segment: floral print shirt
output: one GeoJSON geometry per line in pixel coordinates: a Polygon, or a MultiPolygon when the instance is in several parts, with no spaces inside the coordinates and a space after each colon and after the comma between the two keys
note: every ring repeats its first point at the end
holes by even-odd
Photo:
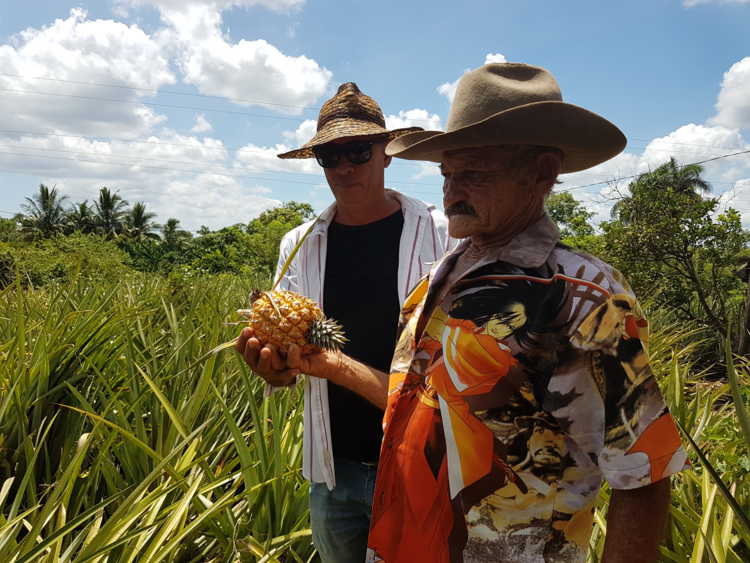
{"type": "Polygon", "coordinates": [[[665,405],[649,365],[647,351],[648,327],[635,298],[620,274],[602,261],[560,245],[556,225],[545,216],[492,256],[482,260],[448,289],[441,286],[468,241],[438,263],[405,300],[401,317],[401,333],[392,365],[368,550],[368,561],[395,563],[425,561],[437,563],[500,561],[585,561],[597,494],[604,478],[615,490],[642,487],[681,470],[687,461],[677,430],[665,405]]]}

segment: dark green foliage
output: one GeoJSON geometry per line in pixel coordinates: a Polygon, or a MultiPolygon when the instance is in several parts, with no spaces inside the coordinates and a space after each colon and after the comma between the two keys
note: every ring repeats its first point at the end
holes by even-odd
{"type": "Polygon", "coordinates": [[[100,236],[90,235],[74,234],[41,240],[31,243],[0,243],[0,287],[8,286],[18,275],[22,285],[38,287],[53,282],[67,282],[80,276],[92,279],[117,279],[132,271],[128,265],[129,257],[113,243],[100,236]]]}
{"type": "Polygon", "coordinates": [[[23,236],[21,229],[21,221],[23,216],[19,214],[12,219],[0,218],[0,242],[14,242],[22,240],[23,236]]]}
{"type": "Polygon", "coordinates": [[[94,204],[96,212],[95,221],[96,227],[96,231],[109,237],[114,237],[122,233],[125,225],[124,221],[127,210],[128,202],[124,200],[120,195],[106,187],[101,187],[98,200],[94,204]]]}
{"type": "Polygon", "coordinates": [[[43,238],[60,234],[64,231],[67,221],[63,203],[67,198],[58,194],[56,188],[50,188],[43,184],[40,184],[38,193],[32,197],[25,198],[27,202],[21,206],[26,213],[21,220],[22,231],[31,239],[43,238]]]}
{"type": "Polygon", "coordinates": [[[613,210],[613,220],[601,224],[606,258],[626,275],[641,298],[649,298],[659,305],[674,309],[684,320],[693,320],[723,335],[730,319],[734,319],[742,297],[741,281],[734,275],[738,257],[748,242],[748,235],[742,228],[739,213],[732,208],[716,216],[718,198],[702,198],[694,189],[706,190],[707,185],[700,177],[701,168],[694,165],[680,170],[672,159],[652,172],[641,175],[630,186],[631,195],[620,200],[613,210]]]}
{"type": "Polygon", "coordinates": [[[594,214],[589,211],[568,192],[550,193],[545,203],[546,211],[559,227],[561,236],[561,241],[568,246],[596,255],[601,254],[601,238],[595,235],[595,230],[590,221],[594,214]]]}
{"type": "Polygon", "coordinates": [[[144,202],[138,202],[124,215],[124,231],[127,237],[132,239],[141,240],[149,238],[160,238],[154,231],[160,226],[151,220],[157,215],[155,213],[147,212],[144,202]]]}

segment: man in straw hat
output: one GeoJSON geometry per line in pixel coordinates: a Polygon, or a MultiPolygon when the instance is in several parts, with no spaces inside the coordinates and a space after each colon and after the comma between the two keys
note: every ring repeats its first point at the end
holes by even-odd
{"type": "Polygon", "coordinates": [[[464,75],[459,83],[445,132],[414,132],[390,142],[385,153],[405,159],[439,161],[444,178],[444,202],[451,237],[466,239],[438,263],[407,297],[402,311],[400,336],[389,376],[336,352],[301,356],[298,349],[288,351],[289,375],[301,370],[350,388],[385,410],[384,435],[375,490],[368,559],[390,563],[481,561],[585,561],[592,525],[593,511],[603,478],[612,488],[604,561],[655,561],[669,502],[669,476],[683,469],[687,458],[649,366],[647,354],[647,323],[623,276],[602,261],[559,244],[558,230],[544,211],[544,202],[560,173],[583,170],[610,159],[624,149],[626,138],[615,125],[593,113],[563,101],[557,83],[548,71],[525,64],[489,64],[464,75]],[[543,433],[508,434],[507,424],[518,413],[532,412],[543,433]],[[517,463],[532,456],[540,479],[517,463]],[[554,442],[556,455],[541,455],[554,442]]]}
{"type": "MultiPolygon", "coordinates": [[[[447,248],[447,220],[441,212],[430,205],[384,188],[384,171],[392,159],[384,153],[387,142],[419,128],[387,130],[381,108],[352,82],[341,85],[335,96],[322,105],[315,136],[301,148],[278,155],[282,158],[315,158],[323,169],[336,202],[322,213],[297,253],[279,288],[294,290],[321,303],[326,314],[342,323],[348,339],[343,350],[353,358],[386,371],[393,355],[400,307],[408,292],[447,248]]],[[[311,522],[314,542],[324,562],[348,563],[365,560],[375,474],[382,436],[382,410],[344,387],[319,378],[305,378],[305,393],[303,474],[311,481],[311,522]]],[[[286,385],[294,379],[274,371],[272,350],[260,352],[261,346],[250,330],[244,330],[237,343],[249,365],[272,385],[286,385]]],[[[286,234],[281,243],[278,272],[312,223],[307,223],[286,234]]]]}

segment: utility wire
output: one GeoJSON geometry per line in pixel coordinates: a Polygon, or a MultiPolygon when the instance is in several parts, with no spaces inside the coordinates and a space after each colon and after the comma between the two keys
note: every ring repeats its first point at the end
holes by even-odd
{"type": "MultiPolygon", "coordinates": [[[[557,190],[560,191],[573,191],[603,184],[614,183],[624,180],[635,178],[640,176],[644,173],[640,173],[634,175],[618,177],[608,180],[575,186],[564,190],[557,190]]],[[[683,165],[681,167],[704,164],[704,163],[739,155],[750,153],[750,149],[738,152],[726,154],[695,162],[683,165]]]]}
{"type": "Polygon", "coordinates": [[[41,80],[80,85],[114,88],[158,94],[175,95],[228,101],[239,105],[244,104],[249,104],[269,106],[275,106],[306,111],[312,111],[318,109],[314,106],[304,106],[279,103],[261,100],[237,98],[233,98],[217,95],[210,95],[197,93],[172,91],[168,90],[146,88],[122,85],[54,78],[48,77],[33,77],[7,73],[0,73],[0,76],[4,76],[29,80],[41,80]]]}
{"type": "MultiPolygon", "coordinates": [[[[38,76],[25,76],[16,74],[0,72],[0,76],[4,76],[29,80],[40,80],[71,84],[113,88],[158,94],[186,96],[227,101],[236,104],[251,104],[267,106],[275,106],[306,111],[316,111],[318,106],[309,106],[286,104],[282,104],[265,100],[234,98],[224,96],[156,89],[138,87],[107,83],[93,82],[38,76]]],[[[674,145],[708,147],[731,150],[736,148],[722,145],[691,143],[659,140],[659,142],[674,145]]],[[[649,143],[654,141],[654,139],[631,137],[630,140],[644,141],[649,143]]]]}
{"type": "MultiPolygon", "coordinates": [[[[276,115],[258,114],[240,111],[190,106],[186,106],[138,100],[132,100],[114,99],[98,97],[69,94],[24,90],[8,88],[0,88],[0,91],[22,94],[63,97],[70,98],[104,102],[167,108],[194,111],[220,113],[232,115],[239,115],[258,118],[286,120],[299,122],[300,118],[280,116],[276,115]]],[[[429,123],[429,120],[412,119],[411,121],[429,123]]]]}
{"type": "MultiPolygon", "coordinates": [[[[66,134],[51,132],[39,132],[9,129],[0,129],[0,133],[5,133],[45,137],[53,137],[82,139],[94,142],[100,141],[105,142],[118,142],[126,144],[140,144],[155,148],[167,146],[185,147],[200,150],[221,150],[243,152],[253,152],[256,148],[251,148],[246,145],[238,146],[225,146],[209,147],[202,143],[197,144],[166,142],[160,140],[157,142],[146,140],[139,140],[120,138],[114,138],[66,134]]],[[[391,163],[400,167],[407,167],[424,168],[425,166],[437,169],[438,165],[434,163],[427,163],[421,164],[415,163],[401,159],[396,159],[391,163]]],[[[33,147],[27,147],[19,146],[20,149],[25,150],[33,147]]],[[[34,147],[37,150],[56,150],[54,149],[45,149],[34,147]]],[[[16,143],[21,142],[8,139],[16,143]]],[[[309,175],[313,173],[303,173],[309,175]]],[[[256,149],[262,149],[261,146],[256,149]]]]}

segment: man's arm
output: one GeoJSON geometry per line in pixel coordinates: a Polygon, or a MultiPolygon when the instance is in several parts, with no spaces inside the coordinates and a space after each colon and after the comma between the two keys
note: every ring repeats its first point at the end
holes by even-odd
{"type": "Polygon", "coordinates": [[[663,539],[670,502],[670,479],[666,478],[649,485],[637,489],[621,490],[613,490],[610,501],[607,517],[607,530],[602,563],[651,563],[658,560],[658,548],[663,539]]]}
{"type": "Polygon", "coordinates": [[[237,340],[236,348],[250,368],[272,386],[287,386],[293,384],[297,375],[302,373],[327,379],[358,394],[382,410],[385,410],[388,385],[388,375],[353,359],[340,352],[324,351],[303,356],[297,346],[291,346],[286,358],[282,358],[273,345],[263,345],[255,336],[252,328],[246,327],[241,332],[237,340]]]}
{"type": "Polygon", "coordinates": [[[348,389],[361,396],[382,410],[386,408],[388,388],[388,374],[357,361],[339,351],[330,351],[324,350],[318,353],[303,356],[297,346],[291,345],[287,357],[287,365],[291,368],[305,374],[323,378],[348,389]]]}

